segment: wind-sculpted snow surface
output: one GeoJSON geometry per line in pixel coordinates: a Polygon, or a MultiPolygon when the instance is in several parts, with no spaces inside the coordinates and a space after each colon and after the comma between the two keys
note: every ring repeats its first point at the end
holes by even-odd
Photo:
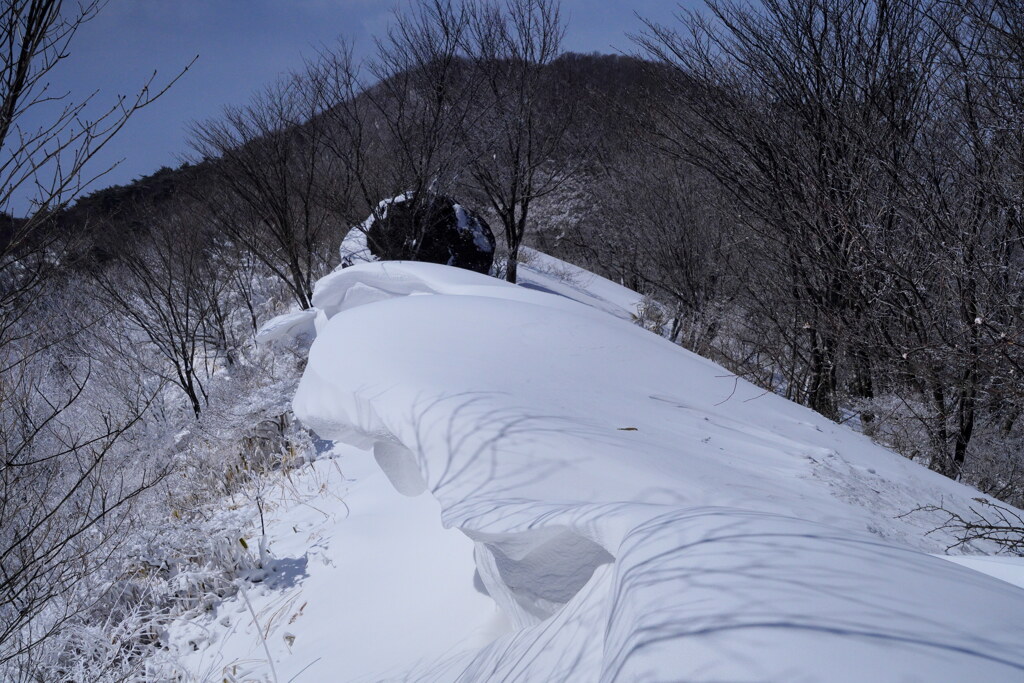
{"type": "Polygon", "coordinates": [[[423,263],[391,262],[354,266],[321,279],[313,299],[321,321],[293,407],[298,417],[322,436],[372,449],[395,488],[413,496],[426,488],[440,503],[444,525],[458,528],[474,541],[478,586],[496,601],[515,628],[481,650],[461,653],[410,673],[410,680],[750,681],[867,680],[1024,681],[1024,590],[928,554],[945,548],[944,538],[924,535],[937,521],[919,514],[896,518],[924,501],[962,508],[977,492],[942,478],[799,406],[768,393],[630,323],[555,295],[520,288],[474,273],[423,263]]]}

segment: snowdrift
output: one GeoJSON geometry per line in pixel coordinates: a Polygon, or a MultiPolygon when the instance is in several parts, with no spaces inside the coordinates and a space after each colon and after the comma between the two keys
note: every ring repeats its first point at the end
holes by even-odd
{"type": "MultiPolygon", "coordinates": [[[[334,273],[317,283],[313,311],[280,323],[278,330],[316,328],[309,361],[293,404],[296,415],[323,437],[370,450],[397,491],[412,496],[427,492],[440,503],[443,525],[459,529],[474,542],[477,586],[498,604],[515,628],[481,649],[447,654],[409,674],[409,680],[929,680],[1021,680],[1024,675],[1024,589],[936,557],[949,539],[924,534],[939,523],[921,514],[903,515],[921,503],[938,502],[960,510],[977,493],[874,445],[868,439],[769,393],[618,317],[562,296],[506,283],[467,271],[420,262],[363,263],[334,273]]],[[[623,309],[634,304],[620,292],[613,293],[593,296],[623,309]]]]}

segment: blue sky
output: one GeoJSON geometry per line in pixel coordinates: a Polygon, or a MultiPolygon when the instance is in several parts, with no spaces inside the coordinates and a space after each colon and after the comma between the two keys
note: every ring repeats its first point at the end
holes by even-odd
{"type": "MultiPolygon", "coordinates": [[[[72,45],[70,58],[52,75],[52,87],[80,99],[96,90],[94,111],[113,102],[118,94],[133,94],[156,70],[156,84],[164,83],[198,55],[196,63],[162,99],[136,116],[96,163],[104,167],[120,160],[119,166],[95,186],[123,184],[166,165],[177,166],[186,150],[186,129],[189,121],[216,116],[224,105],[244,103],[254,90],[272,81],[278,74],[300,66],[304,55],[310,55],[318,45],[334,43],[340,35],[355,41],[357,53],[369,53],[373,36],[382,34],[395,7],[408,7],[407,0],[111,0],[99,16],[83,27],[72,45]]],[[[565,48],[572,51],[629,52],[632,48],[626,34],[642,28],[635,14],[669,23],[678,8],[674,0],[563,0],[562,7],[569,24],[565,48]]]]}

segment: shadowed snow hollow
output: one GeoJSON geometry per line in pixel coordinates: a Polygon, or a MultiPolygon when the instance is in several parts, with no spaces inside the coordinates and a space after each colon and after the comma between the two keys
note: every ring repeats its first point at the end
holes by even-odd
{"type": "Polygon", "coordinates": [[[300,328],[316,318],[316,339],[293,406],[297,416],[322,436],[371,449],[397,490],[414,494],[426,489],[440,502],[444,525],[458,528],[474,541],[478,585],[501,607],[516,629],[490,645],[411,672],[412,680],[796,680],[1022,680],[1024,676],[1024,589],[929,555],[945,547],[947,538],[923,533],[939,525],[926,515],[899,516],[925,500],[962,508],[976,492],[926,470],[799,406],[762,391],[717,366],[623,320],[569,299],[442,266],[391,261],[355,266],[328,276],[316,286],[315,311],[281,326],[300,328]]]}

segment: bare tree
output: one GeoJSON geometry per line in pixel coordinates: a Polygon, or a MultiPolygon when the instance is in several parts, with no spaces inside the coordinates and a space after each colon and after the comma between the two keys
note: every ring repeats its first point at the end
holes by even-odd
{"type": "Polygon", "coordinates": [[[326,142],[352,182],[357,203],[365,211],[384,211],[381,200],[401,195],[415,214],[429,212],[430,193],[460,188],[480,197],[500,219],[510,255],[506,276],[515,281],[516,257],[528,224],[531,206],[538,200],[556,191],[575,171],[580,159],[569,151],[577,110],[573,101],[560,99],[559,77],[550,66],[559,55],[565,29],[556,0],[512,0],[508,2],[432,0],[397,13],[386,37],[377,42],[377,56],[368,63],[369,83],[360,74],[346,46],[323,52],[309,70],[321,96],[321,109],[329,131],[326,142]]]}
{"type": "Polygon", "coordinates": [[[325,128],[320,117],[323,101],[305,76],[294,74],[263,90],[245,107],[227,107],[222,118],[193,124],[190,142],[197,156],[198,171],[209,175],[194,190],[226,236],[244,246],[287,286],[298,305],[309,308],[314,280],[323,272],[338,233],[336,221],[330,210],[333,205],[334,157],[325,153],[325,128]]]}
{"type": "Polygon", "coordinates": [[[678,29],[652,24],[638,42],[662,66],[654,72],[675,101],[654,100],[656,115],[649,129],[661,149],[703,169],[724,191],[723,197],[742,232],[735,263],[744,263],[746,287],[737,308],[746,327],[731,364],[767,385],[836,419],[853,407],[868,431],[953,478],[967,472],[988,491],[1014,492],[1020,486],[1017,462],[996,466],[991,452],[972,465],[972,451],[980,433],[987,449],[1012,451],[1019,442],[1021,347],[1016,343],[1022,315],[1022,160],[1024,153],[1020,109],[1024,22],[1016,2],[961,0],[946,3],[833,0],[766,0],[759,8],[729,0],[710,0],[707,14],[683,13],[678,29]]]}
{"type": "Polygon", "coordinates": [[[907,353],[909,363],[928,368],[935,419],[931,431],[936,445],[933,467],[950,476],[960,476],[977,430],[987,417],[1011,429],[1020,400],[1015,365],[1018,354],[1012,344],[1005,344],[1005,334],[1020,326],[1024,227],[1021,211],[1022,120],[1017,103],[1023,93],[1020,80],[1024,63],[1006,39],[1022,28],[1006,22],[996,4],[966,3],[937,10],[933,19],[942,31],[941,79],[935,88],[932,122],[925,129],[918,157],[920,172],[908,179],[917,231],[929,243],[919,252],[929,254],[932,316],[920,342],[907,353]]]}
{"type": "Polygon", "coordinates": [[[190,218],[171,213],[158,219],[150,218],[148,235],[134,244],[128,245],[112,264],[98,273],[95,280],[103,297],[114,313],[129,321],[129,328],[143,333],[166,366],[152,367],[152,372],[179,387],[185,394],[197,419],[208,401],[204,383],[210,372],[210,361],[216,354],[212,351],[221,341],[216,333],[210,336],[208,330],[216,330],[223,282],[219,273],[215,271],[207,248],[208,236],[202,234],[190,218]]]}
{"type": "Polygon", "coordinates": [[[0,331],[9,332],[15,328],[53,259],[44,256],[57,247],[51,217],[111,168],[94,166],[91,162],[136,112],[155,101],[182,75],[177,76],[159,90],[153,90],[153,78],[132,97],[121,96],[104,111],[90,119],[87,109],[93,98],[75,102],[53,89],[47,79],[59,62],[68,56],[69,46],[81,26],[93,19],[105,4],[104,0],[92,0],[68,6],[61,0],[13,0],[0,7],[0,43],[4,57],[0,70],[0,209],[10,215],[21,211],[16,202],[30,204],[25,218],[5,220],[0,235],[0,331]]]}
{"type": "MultiPolygon", "coordinates": [[[[464,174],[466,155],[462,137],[471,124],[480,78],[465,56],[471,17],[465,5],[443,0],[432,0],[396,12],[385,37],[378,40],[376,54],[365,67],[366,75],[353,63],[350,47],[342,43],[337,49],[323,51],[307,68],[321,98],[322,118],[330,132],[325,142],[340,167],[344,168],[345,187],[351,188],[346,208],[352,225],[370,213],[380,220],[388,199],[401,196],[416,214],[430,211],[430,194],[450,191],[464,174]]],[[[420,246],[424,241],[414,236],[409,242],[420,246]]]]}
{"type": "Polygon", "coordinates": [[[908,515],[920,512],[929,513],[940,513],[946,517],[943,523],[931,531],[949,531],[955,534],[957,540],[946,548],[947,550],[967,546],[977,542],[993,542],[1003,551],[1011,555],[1024,556],[1024,519],[1019,513],[1007,506],[980,497],[972,499],[978,504],[970,506],[970,515],[962,514],[939,505],[921,506],[911,511],[908,515]]]}
{"type": "Polygon", "coordinates": [[[481,1],[471,5],[472,19],[467,50],[484,81],[477,104],[480,114],[471,118],[475,126],[463,132],[463,142],[467,145],[469,174],[500,220],[509,254],[505,277],[511,282],[516,282],[518,252],[529,222],[531,208],[537,200],[555,191],[572,175],[579,161],[565,149],[577,119],[574,101],[558,99],[551,64],[560,54],[565,27],[557,0],[506,0],[502,2],[481,1]]]}
{"type": "Polygon", "coordinates": [[[710,17],[692,12],[681,16],[682,32],[653,24],[638,40],[647,53],[665,65],[665,84],[686,101],[682,109],[666,110],[659,133],[665,149],[703,168],[726,188],[738,205],[740,217],[776,276],[753,282],[752,300],[768,312],[764,319],[776,324],[794,360],[786,381],[793,397],[834,418],[844,369],[854,380],[848,385],[861,396],[871,396],[871,357],[859,332],[871,306],[873,283],[867,280],[872,252],[902,226],[890,195],[898,189],[899,161],[922,124],[920,97],[927,78],[932,35],[925,17],[912,3],[851,2],[847,0],[767,0],[761,9],[726,0],[709,0],[710,17]],[[888,159],[879,159],[878,150],[891,152],[888,159]]]}
{"type": "Polygon", "coordinates": [[[652,298],[665,308],[659,311],[668,338],[704,355],[715,355],[713,343],[720,325],[720,310],[734,295],[738,280],[731,222],[721,207],[720,189],[703,171],[677,159],[662,154],[643,141],[643,131],[635,130],[632,137],[638,142],[628,151],[619,149],[586,184],[588,215],[569,235],[586,259],[602,272],[625,285],[652,298]]]}

